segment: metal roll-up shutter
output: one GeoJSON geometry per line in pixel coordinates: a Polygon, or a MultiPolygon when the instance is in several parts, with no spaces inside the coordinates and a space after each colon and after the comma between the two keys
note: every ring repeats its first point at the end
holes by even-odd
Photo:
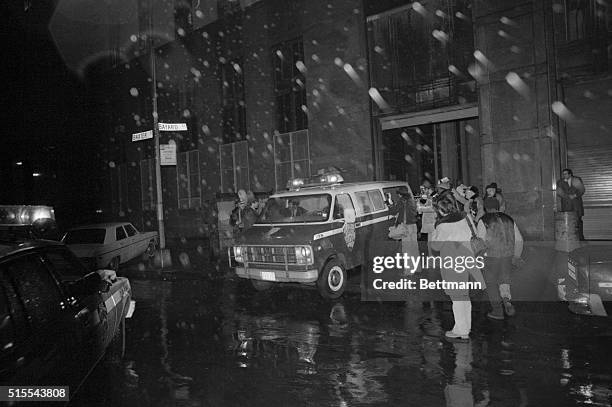
{"type": "Polygon", "coordinates": [[[612,146],[590,146],[588,147],[573,147],[568,152],[568,167],[572,169],[574,175],[582,178],[585,188],[585,193],[583,197],[585,212],[583,219],[583,224],[585,239],[590,240],[612,240],[612,146]]]}

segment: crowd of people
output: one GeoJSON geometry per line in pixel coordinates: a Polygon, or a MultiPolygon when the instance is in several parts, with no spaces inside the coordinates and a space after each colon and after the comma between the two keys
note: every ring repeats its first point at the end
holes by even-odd
{"type": "MultiPolygon", "coordinates": [[[[482,197],[478,188],[461,184],[454,186],[449,178],[441,178],[434,187],[428,179],[423,181],[415,200],[410,199],[408,191],[399,190],[400,202],[392,208],[397,215],[398,223],[405,223],[411,226],[409,233],[402,237],[402,252],[418,257],[420,250],[413,245],[419,240],[427,241],[429,254],[437,254],[443,258],[449,257],[484,256],[484,268],[480,269],[475,264],[464,272],[458,272],[451,268],[442,267],[441,274],[444,281],[460,282],[477,281],[486,289],[491,308],[487,315],[490,319],[499,320],[514,316],[516,312],[512,303],[511,284],[511,274],[513,267],[520,266],[523,247],[523,238],[514,220],[505,212],[506,204],[501,190],[495,182],[485,186],[485,193],[482,197]],[[481,252],[475,252],[474,239],[481,241],[481,252]]],[[[451,300],[455,323],[453,328],[445,334],[447,338],[468,340],[471,329],[471,319],[472,307],[468,289],[453,289],[445,290],[451,300]]]]}
{"type": "MultiPolygon", "coordinates": [[[[442,257],[473,256],[483,256],[484,268],[467,267],[467,271],[461,273],[442,267],[441,274],[445,281],[466,282],[471,279],[480,283],[487,293],[491,309],[487,314],[490,319],[499,320],[514,316],[516,312],[512,303],[511,284],[512,269],[522,266],[523,237],[513,218],[506,213],[506,202],[501,190],[495,182],[487,184],[482,195],[477,187],[461,184],[454,186],[448,177],[439,180],[434,187],[430,180],[424,179],[415,200],[411,191],[405,187],[399,188],[397,202],[391,202],[391,196],[387,197],[391,213],[396,216],[395,227],[401,226],[401,251],[412,256],[420,256],[419,240],[426,243],[429,254],[437,254],[442,257]],[[480,243],[481,250],[476,248],[475,241],[480,243]]],[[[583,240],[581,219],[584,212],[581,198],[585,190],[581,178],[573,176],[570,169],[565,169],[561,180],[557,184],[558,197],[561,201],[559,211],[573,211],[577,214],[580,239],[583,240]]],[[[452,339],[468,340],[471,329],[471,300],[467,289],[450,289],[445,292],[451,299],[455,325],[445,336],[452,339]]],[[[249,191],[239,190],[237,196],[236,205],[230,216],[230,222],[235,236],[253,225],[263,209],[263,204],[249,191]]]]}

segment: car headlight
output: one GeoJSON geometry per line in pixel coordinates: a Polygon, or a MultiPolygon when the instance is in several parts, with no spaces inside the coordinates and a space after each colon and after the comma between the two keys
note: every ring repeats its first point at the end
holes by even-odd
{"type": "Polygon", "coordinates": [[[246,251],[246,248],[239,246],[234,246],[233,249],[235,261],[240,262],[240,263],[244,262],[244,255],[246,251]]]}
{"type": "Polygon", "coordinates": [[[309,246],[296,246],[295,248],[296,262],[298,264],[305,264],[309,265],[314,263],[312,248],[309,246]]]}

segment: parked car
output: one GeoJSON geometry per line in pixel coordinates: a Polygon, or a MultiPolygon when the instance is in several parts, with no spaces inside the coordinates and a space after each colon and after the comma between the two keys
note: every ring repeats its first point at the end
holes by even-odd
{"type": "Polygon", "coordinates": [[[122,223],[110,223],[87,225],[71,229],[62,237],[62,242],[68,246],[90,269],[107,268],[118,271],[119,265],[127,262],[144,254],[152,256],[157,245],[158,237],[158,232],[140,232],[130,223],[124,222],[122,223]]]}
{"type": "Polygon", "coordinates": [[[69,386],[70,395],[74,394],[93,368],[110,348],[118,356],[123,356],[125,341],[125,318],[131,317],[135,304],[131,299],[131,286],[126,278],[117,277],[113,271],[105,270],[90,272],[66,246],[58,242],[35,240],[0,240],[0,385],[69,386]]]}
{"type": "Polygon", "coordinates": [[[586,315],[605,316],[612,317],[612,242],[588,242],[581,247],[570,252],[568,257],[567,272],[563,282],[565,288],[559,292],[562,300],[568,301],[570,310],[575,313],[586,315]]]}

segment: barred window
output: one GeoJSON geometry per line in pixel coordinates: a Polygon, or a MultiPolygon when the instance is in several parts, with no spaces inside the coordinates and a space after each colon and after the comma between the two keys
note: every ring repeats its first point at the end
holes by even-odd
{"type": "Polygon", "coordinates": [[[177,172],[178,194],[178,203],[179,209],[193,209],[201,207],[201,183],[199,167],[199,150],[193,150],[180,153],[177,156],[177,172]]]}
{"type": "MultiPolygon", "coordinates": [[[[457,104],[475,102],[477,98],[475,83],[467,74],[469,64],[473,61],[474,43],[470,1],[466,0],[439,1],[425,2],[422,6],[429,14],[437,16],[431,19],[425,18],[410,4],[384,11],[367,17],[368,52],[370,57],[371,86],[377,89],[391,110],[383,112],[378,105],[374,105],[374,114],[423,110],[457,104]]],[[[379,8],[379,1],[369,0],[370,4],[379,8]]]]}
{"type": "Polygon", "coordinates": [[[156,194],[155,173],[155,160],[151,158],[151,159],[140,160],[141,189],[141,207],[143,211],[151,210],[155,210],[156,199],[155,192],[156,194]]]}
{"type": "Polygon", "coordinates": [[[220,162],[221,188],[222,192],[235,193],[240,189],[249,190],[250,188],[249,174],[248,143],[245,141],[226,144],[220,146],[220,162]]]}
{"type": "Polygon", "coordinates": [[[274,150],[276,190],[285,190],[288,180],[293,178],[310,177],[310,162],[309,139],[308,130],[302,130],[300,131],[275,135],[274,140],[274,150]]]}
{"type": "Polygon", "coordinates": [[[306,97],[305,78],[299,68],[303,64],[304,58],[303,42],[302,38],[298,38],[278,44],[272,48],[273,57],[274,77],[277,111],[277,128],[282,133],[306,129],[308,126],[308,120],[306,112],[306,97]]]}
{"type": "Polygon", "coordinates": [[[230,61],[220,64],[221,78],[222,125],[224,143],[230,143],[240,141],[246,132],[246,119],[244,85],[244,77],[242,73],[242,59],[235,59],[230,61]]]}
{"type": "Polygon", "coordinates": [[[123,217],[127,209],[127,164],[120,164],[110,168],[111,196],[113,213],[118,214],[123,217]]]}

